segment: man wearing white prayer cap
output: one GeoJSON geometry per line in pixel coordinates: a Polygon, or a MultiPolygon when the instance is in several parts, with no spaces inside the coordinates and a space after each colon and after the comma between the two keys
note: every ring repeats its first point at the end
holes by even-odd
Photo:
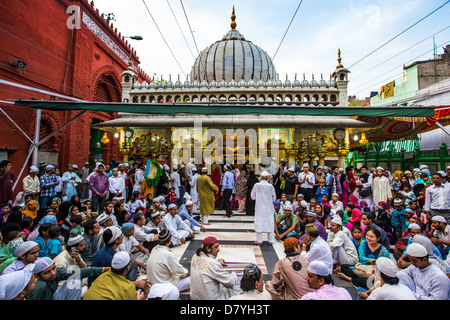
{"type": "Polygon", "coordinates": [[[174,204],[169,205],[168,213],[162,219],[165,226],[170,232],[172,236],[172,242],[173,246],[177,246],[185,243],[195,238],[195,234],[192,230],[181,218],[178,214],[178,207],[174,204]]]}
{"type": "Polygon", "coordinates": [[[352,300],[352,298],[347,290],[343,288],[334,286],[334,282],[331,276],[328,266],[324,262],[320,261],[311,261],[307,269],[307,280],[310,288],[315,289],[315,291],[308,293],[301,298],[301,300],[352,300]]]}
{"type": "Polygon", "coordinates": [[[0,300],[24,300],[25,297],[33,291],[35,287],[36,281],[33,271],[35,264],[28,264],[24,269],[0,276],[0,300]]]}
{"type": "Polygon", "coordinates": [[[436,245],[444,260],[447,258],[450,248],[450,225],[448,225],[446,220],[443,216],[437,215],[431,218],[431,223],[430,238],[432,242],[436,245]]]}
{"type": "Polygon", "coordinates": [[[417,300],[413,292],[406,286],[401,283],[397,277],[397,267],[395,263],[390,259],[385,257],[379,257],[375,262],[377,271],[376,275],[378,281],[375,286],[364,293],[359,293],[360,297],[365,298],[368,300],[417,300]],[[367,297],[368,293],[370,295],[367,297]]]}
{"type": "Polygon", "coordinates": [[[39,170],[36,166],[31,166],[30,168],[29,175],[26,176],[23,180],[23,190],[25,195],[32,195],[34,200],[38,200],[41,188],[40,187],[40,180],[38,176],[39,170]]]}
{"type": "Polygon", "coordinates": [[[130,271],[131,261],[129,254],[125,251],[120,251],[115,253],[111,261],[111,270],[103,273],[95,280],[89,288],[83,300],[145,300],[149,290],[149,286],[145,280],[142,281],[147,284],[143,288],[145,292],[137,292],[135,284],[127,279],[127,273],[130,271]]]}
{"type": "Polygon", "coordinates": [[[81,257],[79,252],[83,252],[86,248],[85,243],[85,238],[81,235],[77,235],[75,236],[71,236],[67,241],[67,245],[66,250],[64,250],[58,255],[54,259],[57,268],[61,267],[67,269],[69,268],[74,269],[86,268],[87,266],[81,257]]]}
{"type": "Polygon", "coordinates": [[[107,270],[107,268],[89,267],[91,268],[73,269],[57,268],[55,261],[47,257],[44,257],[37,260],[33,272],[37,279],[35,290],[27,297],[27,300],[80,300],[82,291],[82,279],[98,275],[107,270]]]}
{"type": "Polygon", "coordinates": [[[262,236],[263,232],[268,234],[268,241],[271,245],[274,241],[274,214],[273,212],[274,208],[273,204],[276,200],[276,193],[275,188],[268,180],[270,175],[266,170],[261,173],[261,181],[254,184],[254,185],[250,193],[250,198],[255,201],[255,212],[254,227],[256,235],[256,240],[254,243],[261,246],[263,242],[262,236]]]}
{"type": "Polygon", "coordinates": [[[447,300],[449,296],[450,286],[450,280],[444,272],[435,265],[430,262],[428,256],[428,252],[425,247],[418,243],[411,243],[407,249],[407,254],[412,264],[407,268],[398,272],[397,276],[402,284],[406,285],[410,290],[414,292],[415,297],[419,300],[447,300]]]}
{"type": "Polygon", "coordinates": [[[339,266],[344,264],[349,265],[355,265],[359,262],[359,258],[358,253],[355,246],[349,237],[344,233],[342,224],[342,220],[340,216],[335,215],[330,223],[330,231],[328,235],[326,240],[332,252],[333,264],[339,266]]]}
{"type": "Polygon", "coordinates": [[[179,300],[180,293],[176,286],[170,283],[154,283],[151,288],[148,296],[148,300],[179,300]]]}
{"type": "Polygon", "coordinates": [[[372,185],[372,189],[373,203],[377,204],[382,201],[387,202],[391,200],[392,200],[392,195],[391,186],[389,180],[383,173],[384,173],[384,169],[381,167],[377,167],[375,176],[373,179],[372,185]]]}
{"type": "Polygon", "coordinates": [[[310,167],[308,163],[304,163],[302,167],[303,171],[299,173],[298,177],[299,187],[299,193],[303,194],[306,201],[309,203],[311,199],[314,195],[313,194],[313,188],[315,183],[316,183],[315,179],[315,175],[311,172],[310,171],[310,167]]]}
{"type": "Polygon", "coordinates": [[[38,258],[39,254],[39,246],[37,242],[31,241],[25,241],[18,246],[15,250],[15,254],[18,258],[6,268],[3,270],[2,275],[10,273],[21,270],[27,265],[35,263],[38,258]]]}

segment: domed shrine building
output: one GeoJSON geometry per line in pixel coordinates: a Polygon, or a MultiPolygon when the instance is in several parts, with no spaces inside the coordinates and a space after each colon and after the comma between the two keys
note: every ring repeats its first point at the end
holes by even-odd
{"type": "MultiPolygon", "coordinates": [[[[330,78],[326,80],[313,74],[308,80],[304,73],[300,79],[296,74],[294,79],[285,78],[281,80],[269,55],[261,48],[246,38],[236,28],[236,17],[233,9],[231,29],[220,39],[201,52],[194,62],[189,76],[185,79],[176,78],[170,75],[168,81],[139,82],[133,70],[129,69],[122,73],[122,102],[136,104],[158,103],[167,105],[167,114],[142,114],[120,113],[118,119],[94,125],[99,128],[120,133],[121,152],[129,159],[136,157],[158,157],[160,154],[168,160],[174,160],[172,150],[185,142],[191,145],[189,158],[193,158],[195,149],[205,150],[212,141],[207,134],[209,129],[220,130],[226,140],[227,129],[255,129],[258,143],[266,143],[270,152],[272,144],[277,143],[277,153],[270,156],[278,161],[284,157],[290,165],[302,161],[323,165],[339,164],[343,167],[348,148],[349,131],[355,128],[367,127],[366,123],[342,116],[325,117],[295,116],[280,114],[272,115],[253,113],[249,115],[213,115],[171,114],[170,107],[179,104],[187,104],[192,106],[207,105],[216,110],[226,105],[259,106],[287,105],[296,108],[342,106],[347,106],[348,70],[341,64],[340,51],[338,53],[338,66],[330,72],[330,78]],[[201,121],[201,134],[195,135],[195,121],[201,121]]],[[[236,146],[223,146],[223,155],[228,147],[235,151],[234,160],[248,162],[252,147],[248,135],[245,139],[245,153],[238,154],[236,146]]]]}

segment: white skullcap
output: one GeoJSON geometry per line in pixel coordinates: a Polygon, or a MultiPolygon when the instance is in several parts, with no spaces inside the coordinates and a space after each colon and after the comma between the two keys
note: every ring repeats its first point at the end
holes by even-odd
{"type": "Polygon", "coordinates": [[[43,258],[38,258],[36,262],[35,261],[35,266],[33,270],[33,273],[39,273],[47,269],[55,263],[55,261],[48,257],[41,257],[43,258]]]}
{"type": "Polygon", "coordinates": [[[193,202],[189,200],[187,201],[186,201],[185,205],[188,206],[189,205],[193,205],[193,202]]]}
{"type": "Polygon", "coordinates": [[[308,272],[321,276],[327,276],[331,273],[329,273],[329,269],[327,265],[324,262],[316,260],[317,261],[312,261],[309,265],[307,269],[308,272]]]}
{"type": "Polygon", "coordinates": [[[449,167],[448,165],[446,169],[450,169],[450,165],[449,167]]]}
{"type": "Polygon", "coordinates": [[[206,167],[204,167],[200,170],[203,172],[207,172],[208,170],[208,168],[206,167]]]}
{"type": "Polygon", "coordinates": [[[190,199],[192,198],[188,192],[185,192],[184,196],[182,197],[185,199],[191,200],[190,199]]]}
{"type": "Polygon", "coordinates": [[[443,171],[437,171],[437,173],[441,175],[442,178],[444,178],[448,175],[443,171]]]}
{"type": "Polygon", "coordinates": [[[76,235],[78,236],[71,237],[68,239],[67,244],[69,246],[73,246],[78,244],[84,240],[84,237],[80,235],[76,235]]]}
{"type": "Polygon", "coordinates": [[[384,168],[380,166],[379,166],[375,169],[384,171],[384,168]]]}
{"type": "Polygon", "coordinates": [[[103,212],[103,213],[99,215],[96,219],[96,220],[100,225],[107,221],[110,217],[110,215],[107,215],[107,214],[103,212]]]}
{"type": "Polygon", "coordinates": [[[25,254],[26,254],[32,249],[39,245],[37,242],[33,241],[25,241],[18,246],[15,251],[16,256],[19,257],[25,254]]]}
{"type": "Polygon", "coordinates": [[[415,257],[419,257],[419,258],[428,256],[428,253],[426,249],[423,245],[416,243],[412,243],[408,246],[407,251],[407,255],[409,255],[415,257]]]}
{"type": "Polygon", "coordinates": [[[107,230],[111,230],[112,234],[112,238],[108,241],[108,244],[110,244],[112,243],[118,238],[122,235],[122,233],[121,229],[115,226],[110,226],[106,228],[105,231],[107,230]]]}
{"type": "Polygon", "coordinates": [[[176,207],[176,204],[172,203],[168,206],[168,210],[172,209],[172,208],[176,207]]]}
{"type": "Polygon", "coordinates": [[[420,170],[428,168],[428,166],[426,165],[421,165],[419,166],[420,170]]]}
{"type": "Polygon", "coordinates": [[[419,168],[415,168],[414,167],[413,172],[418,172],[421,170],[419,168]]]}
{"type": "Polygon", "coordinates": [[[433,244],[431,240],[425,236],[421,235],[422,234],[418,234],[414,236],[412,240],[412,243],[416,243],[420,244],[425,247],[429,255],[433,254],[433,244]]]}
{"type": "Polygon", "coordinates": [[[31,166],[30,168],[30,172],[39,172],[39,169],[35,166],[31,166]]]}
{"type": "Polygon", "coordinates": [[[119,201],[120,200],[119,197],[113,197],[112,200],[116,200],[119,201]]]}
{"type": "Polygon", "coordinates": [[[283,206],[283,209],[290,210],[292,211],[292,207],[291,204],[287,204],[283,206]]]}
{"type": "Polygon", "coordinates": [[[335,196],[339,198],[339,194],[337,193],[333,193],[332,196],[335,196]]]}
{"type": "Polygon", "coordinates": [[[194,167],[193,166],[192,171],[197,171],[197,169],[198,168],[194,167]]]}
{"type": "Polygon", "coordinates": [[[335,215],[331,221],[332,222],[342,226],[342,220],[340,216],[336,215],[336,217],[335,215]]]}
{"type": "Polygon", "coordinates": [[[395,263],[390,259],[385,257],[379,257],[376,261],[376,267],[384,274],[389,277],[396,277],[397,271],[397,267],[395,263]]]}
{"type": "Polygon", "coordinates": [[[403,200],[399,198],[396,198],[394,201],[394,205],[402,205],[403,204],[403,200]]]}
{"type": "Polygon", "coordinates": [[[404,172],[405,175],[411,173],[411,171],[407,170],[404,172]]]}
{"type": "Polygon", "coordinates": [[[432,217],[431,221],[435,221],[447,224],[446,219],[444,217],[437,215],[433,217],[432,217]]]}
{"type": "Polygon", "coordinates": [[[159,216],[161,213],[159,211],[155,211],[157,212],[153,212],[151,215],[151,219],[152,218],[159,216]]]}
{"type": "Polygon", "coordinates": [[[296,167],[293,166],[289,167],[288,171],[295,172],[295,168],[296,167]]]}
{"type": "Polygon", "coordinates": [[[130,256],[128,252],[126,251],[120,251],[115,253],[111,262],[111,267],[115,269],[121,269],[127,266],[130,262],[130,256]]]}
{"type": "Polygon", "coordinates": [[[408,228],[409,229],[418,229],[420,230],[421,228],[418,224],[414,223],[413,223],[409,225],[408,228]]]}
{"type": "Polygon", "coordinates": [[[337,169],[340,171],[338,172],[341,172],[345,170],[342,168],[337,169]]]}
{"type": "Polygon", "coordinates": [[[270,173],[266,172],[268,171],[264,171],[261,173],[261,177],[266,177],[270,176],[270,173]]]}
{"type": "Polygon", "coordinates": [[[31,279],[33,274],[33,270],[35,266],[34,264],[28,264],[22,270],[14,272],[0,276],[0,300],[12,300],[18,296],[27,286],[31,279]]]}
{"type": "Polygon", "coordinates": [[[156,283],[151,286],[151,288],[148,297],[148,299],[156,298],[160,298],[163,300],[178,300],[180,294],[178,289],[177,288],[177,287],[170,283],[156,283]]]}
{"type": "Polygon", "coordinates": [[[310,167],[308,163],[304,163],[302,167],[308,167],[309,168],[310,167]]]}
{"type": "Polygon", "coordinates": [[[307,208],[307,202],[304,200],[303,199],[300,203],[303,208],[307,208]]]}
{"type": "Polygon", "coordinates": [[[52,165],[47,165],[46,167],[46,171],[49,171],[53,169],[55,167],[52,165]]]}

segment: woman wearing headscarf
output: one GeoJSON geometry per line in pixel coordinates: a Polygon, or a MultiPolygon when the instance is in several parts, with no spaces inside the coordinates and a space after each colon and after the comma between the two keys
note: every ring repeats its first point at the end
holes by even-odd
{"type": "Polygon", "coordinates": [[[353,192],[351,192],[347,182],[347,176],[346,174],[342,174],[340,178],[341,187],[342,193],[340,197],[340,200],[343,204],[344,209],[345,208],[349,200],[349,195],[353,192]]]}
{"type": "Polygon", "coordinates": [[[358,199],[356,195],[352,194],[349,197],[349,202],[355,206],[355,207],[360,208],[360,204],[358,203],[358,199]]]}
{"type": "Polygon", "coordinates": [[[3,270],[16,260],[17,260],[17,255],[15,254],[15,250],[20,244],[24,242],[24,239],[20,237],[16,238],[16,239],[12,240],[2,248],[2,250],[0,253],[0,275],[3,271],[3,270]]]}
{"type": "Polygon", "coordinates": [[[235,185],[236,197],[238,201],[238,212],[244,212],[245,210],[245,205],[248,188],[247,185],[246,173],[245,170],[241,170],[239,175],[237,179],[236,180],[235,185]]]}
{"type": "MultiPolygon", "coordinates": [[[[218,167],[215,167],[210,177],[212,181],[219,189],[220,191],[220,178],[221,176],[220,171],[218,167]]],[[[221,201],[220,197],[220,193],[219,191],[215,191],[214,193],[215,201],[215,208],[219,208],[220,206],[221,201]]]]}
{"type": "Polygon", "coordinates": [[[35,219],[37,217],[37,213],[39,209],[39,206],[37,201],[35,200],[30,200],[26,205],[24,211],[23,209],[23,214],[32,218],[33,219],[35,219]]]}
{"type": "Polygon", "coordinates": [[[251,192],[253,188],[253,187],[258,181],[258,179],[255,174],[254,171],[250,171],[249,177],[247,181],[247,186],[246,205],[246,215],[254,216],[255,214],[255,200],[251,199],[251,192]]]}
{"type": "Polygon", "coordinates": [[[356,182],[355,177],[353,173],[353,168],[349,167],[347,167],[346,170],[348,185],[348,186],[352,195],[356,188],[356,182]]]}

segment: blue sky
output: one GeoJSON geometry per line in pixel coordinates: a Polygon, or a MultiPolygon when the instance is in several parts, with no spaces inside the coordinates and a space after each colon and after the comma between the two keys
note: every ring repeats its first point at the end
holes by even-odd
{"type": "MultiPolygon", "coordinates": [[[[324,0],[320,1],[304,0],[273,62],[281,79],[294,79],[296,72],[300,80],[304,74],[309,81],[313,73],[316,80],[322,75],[326,81],[337,65],[337,49],[341,49],[342,62],[345,67],[349,67],[363,57],[446,2],[446,0],[411,0],[381,1],[324,0]]],[[[115,16],[114,26],[124,35],[142,35],[144,40],[131,42],[141,60],[141,67],[149,74],[168,79],[170,73],[173,81],[179,76],[184,80],[198,54],[179,0],[145,0],[152,14],[181,67],[176,62],[163,40],[141,0],[95,0],[95,7],[105,14],[112,12],[115,16]],[[190,47],[186,43],[169,8],[168,1],[177,18],[190,47]]],[[[246,38],[260,47],[273,57],[300,0],[182,0],[200,52],[225,35],[230,28],[231,9],[235,4],[237,28],[246,38]]],[[[450,3],[350,69],[349,95],[355,95],[359,98],[364,98],[387,82],[400,79],[403,64],[407,65],[415,61],[433,58],[433,39],[425,39],[438,32],[435,36],[438,55],[443,52],[442,45],[450,42],[450,3]]]]}

